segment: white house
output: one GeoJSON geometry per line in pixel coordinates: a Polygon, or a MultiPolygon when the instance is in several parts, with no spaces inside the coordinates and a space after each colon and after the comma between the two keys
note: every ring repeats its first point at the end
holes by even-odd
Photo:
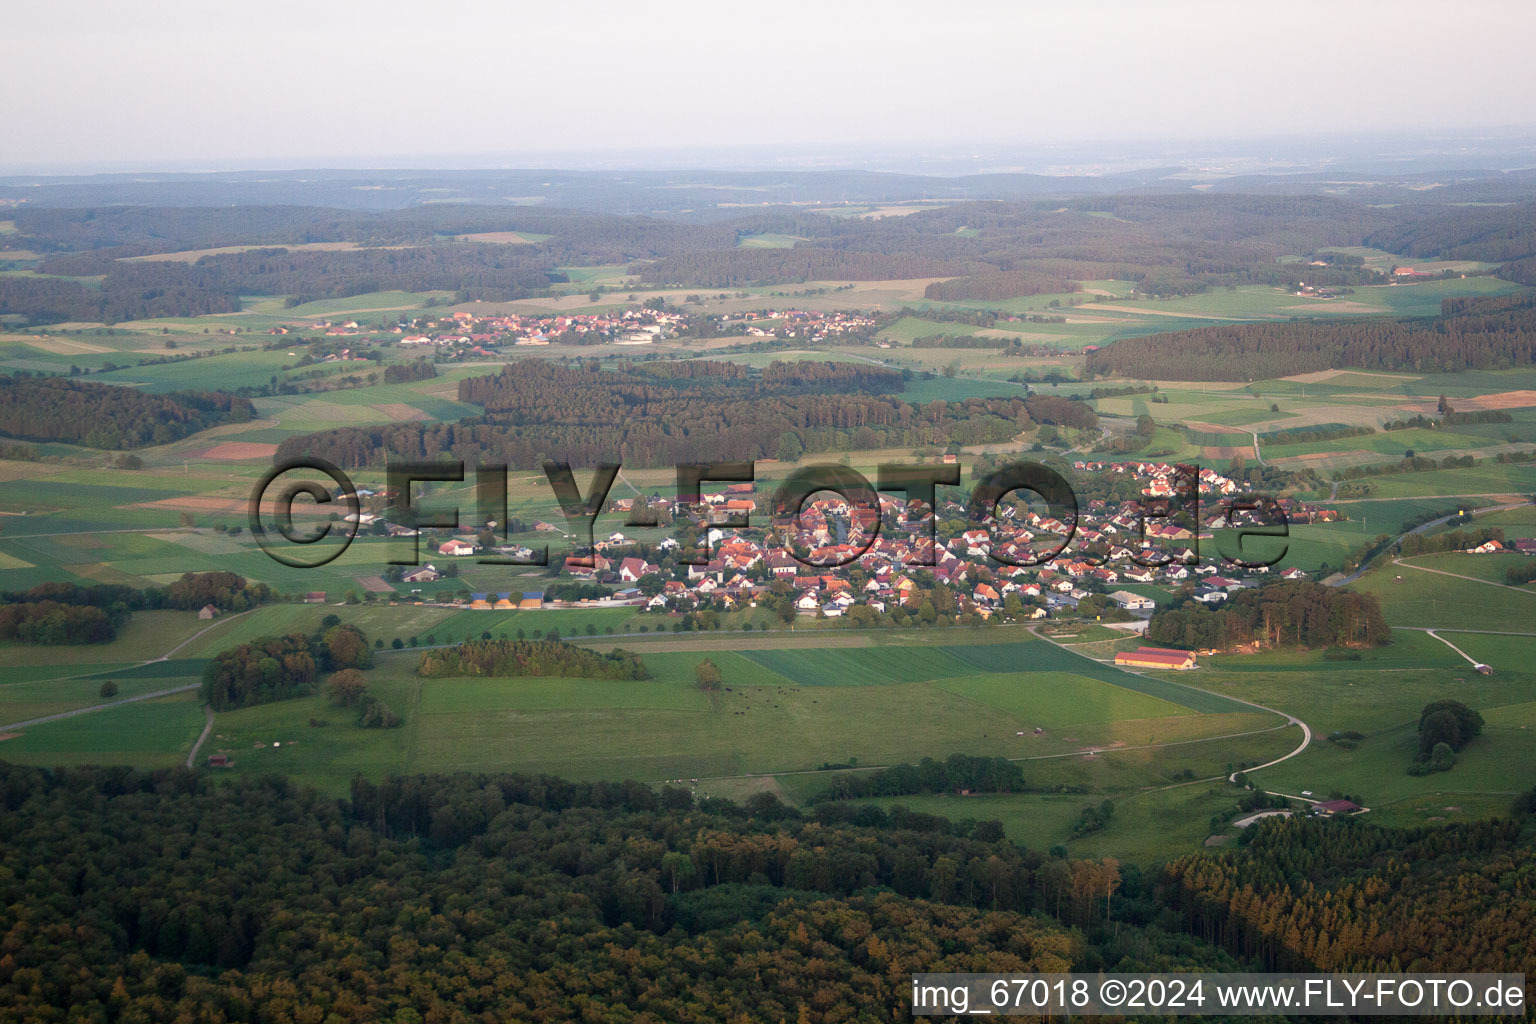
{"type": "Polygon", "coordinates": [[[1151,598],[1130,592],[1121,590],[1113,592],[1108,595],[1109,599],[1119,607],[1129,611],[1152,610],[1155,606],[1155,601],[1151,598]]]}

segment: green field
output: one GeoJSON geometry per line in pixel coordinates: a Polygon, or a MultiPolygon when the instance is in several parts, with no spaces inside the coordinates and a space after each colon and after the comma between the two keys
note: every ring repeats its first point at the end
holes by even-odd
{"type": "MultiPolygon", "coordinates": [[[[846,647],[854,635],[816,632],[740,639],[716,635],[637,639],[653,678],[623,682],[574,679],[418,679],[413,651],[381,652],[368,675],[370,690],[405,719],[398,730],[365,730],[319,695],[218,714],[203,754],[224,753],[236,772],[277,770],[336,793],[356,774],[473,769],[543,771],[575,778],[701,779],[705,791],[743,792],[766,784],[789,796],[826,761],[878,765],[961,751],[1026,759],[1052,786],[1073,785],[1085,769],[1095,787],[1132,788],[1151,766],[1165,775],[1198,770],[1204,777],[1259,750],[1286,750],[1295,740],[1272,715],[1174,682],[1125,673],[1033,638],[947,633],[945,645],[930,644],[924,634],[895,634],[846,647]],[[694,669],[706,656],[721,668],[725,687],[710,695],[695,686],[694,669]]],[[[117,680],[122,698],[197,681],[206,657],[240,640],[278,632],[314,630],[332,606],[272,605],[211,625],[187,613],[148,613],[72,680],[47,663],[57,649],[12,648],[33,666],[27,677],[0,685],[0,707],[14,720],[95,704],[102,679],[117,680]],[[129,664],[162,655],[173,642],[182,644],[172,660],[129,664]]],[[[31,764],[121,759],[143,765],[172,764],[187,753],[202,724],[195,694],[187,693],[27,727],[6,745],[6,757],[31,764]]],[[[481,621],[485,613],[374,604],[340,609],[346,618],[376,637],[398,632],[450,634],[481,621]]],[[[532,612],[498,616],[507,625],[522,618],[565,614],[532,612]]]]}
{"type": "Polygon", "coordinates": [[[1460,629],[1483,629],[1528,632],[1536,606],[1536,589],[1517,589],[1403,566],[1389,565],[1372,571],[1353,584],[1353,589],[1375,594],[1380,600],[1388,622],[1392,624],[1460,629]]]}

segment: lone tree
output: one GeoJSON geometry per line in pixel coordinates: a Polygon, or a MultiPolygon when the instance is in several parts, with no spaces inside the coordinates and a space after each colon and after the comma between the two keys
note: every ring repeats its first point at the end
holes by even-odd
{"type": "Polygon", "coordinates": [[[1437,744],[1444,743],[1453,751],[1459,751],[1482,731],[1484,723],[1482,716],[1476,711],[1457,701],[1451,700],[1439,700],[1426,705],[1422,712],[1419,727],[1419,745],[1421,759],[1429,758],[1437,744]]]}
{"type": "Polygon", "coordinates": [[[714,691],[720,688],[722,680],[721,672],[712,660],[706,658],[696,666],[696,676],[699,688],[706,691],[714,691]]]}

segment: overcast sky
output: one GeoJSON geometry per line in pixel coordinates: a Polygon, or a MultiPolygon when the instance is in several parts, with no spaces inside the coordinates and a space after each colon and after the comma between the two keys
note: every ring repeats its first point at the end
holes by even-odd
{"type": "Polygon", "coordinates": [[[3,16],[5,99],[0,104],[0,165],[168,165],[204,161],[210,166],[376,163],[379,156],[410,156],[417,167],[449,154],[497,153],[504,164],[533,164],[552,151],[699,148],[764,143],[793,148],[854,144],[1027,143],[1092,138],[1232,138],[1294,133],[1536,124],[1536,4],[1528,0],[1125,2],[779,0],[752,3],[408,0],[223,2],[199,0],[18,0],[3,16]]]}

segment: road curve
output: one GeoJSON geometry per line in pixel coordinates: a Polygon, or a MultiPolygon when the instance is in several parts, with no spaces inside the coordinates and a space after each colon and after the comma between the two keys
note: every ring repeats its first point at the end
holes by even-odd
{"type": "MultiPolygon", "coordinates": [[[[1186,683],[1179,684],[1201,692],[1209,693],[1285,718],[1288,725],[1294,725],[1302,729],[1302,739],[1300,744],[1290,752],[1265,764],[1231,773],[1228,777],[1228,782],[1235,782],[1237,775],[1259,771],[1281,763],[1302,753],[1311,743],[1312,733],[1308,725],[1294,715],[1226,694],[1218,694],[1186,683]]],[[[1032,626],[1030,632],[1041,639],[1086,658],[1087,656],[1073,650],[1069,646],[1061,644],[1032,626]]],[[[1304,797],[1290,797],[1305,802],[1316,802],[1304,797]]],[[[1128,669],[1120,669],[1135,675],[1145,675],[1128,669]]],[[[1289,794],[1275,793],[1271,795],[1289,796],[1289,794]]],[[[1268,793],[1272,791],[1260,791],[1268,793]]]]}
{"type": "MultiPolygon", "coordinates": [[[[1457,518],[1459,514],[1450,514],[1419,525],[1397,536],[1387,544],[1387,549],[1396,544],[1400,544],[1403,539],[1411,535],[1420,534],[1457,518]]],[[[1533,505],[1533,501],[1521,501],[1474,509],[1467,514],[1467,518],[1471,518],[1489,513],[1533,505]]],[[[1346,576],[1324,585],[1335,587],[1345,586],[1357,580],[1368,570],[1369,566],[1362,566],[1346,576]]],[[[1413,568],[1421,568],[1416,566],[1409,566],[1413,568]]]]}

